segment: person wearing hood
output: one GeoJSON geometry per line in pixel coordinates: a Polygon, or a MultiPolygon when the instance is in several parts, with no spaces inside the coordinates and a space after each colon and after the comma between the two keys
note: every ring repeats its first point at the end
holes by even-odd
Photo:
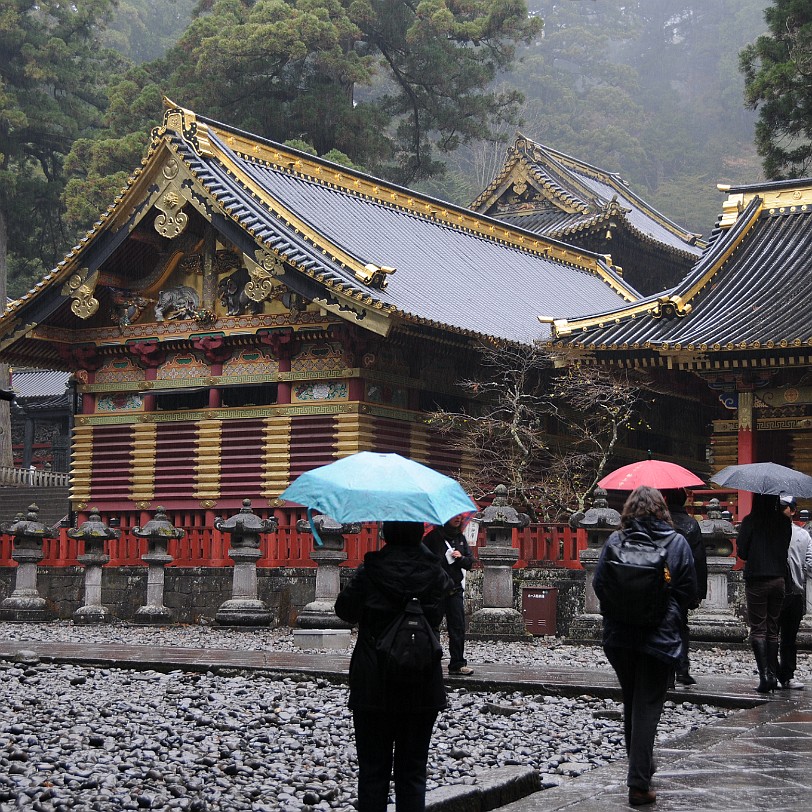
{"type": "Polygon", "coordinates": [[[621,687],[624,713],[624,737],[628,760],[627,784],[629,788],[629,803],[634,806],[655,803],[656,795],[649,787],[655,769],[653,751],[657,728],[664,704],[668,687],[679,661],[682,650],[681,621],[683,614],[696,601],[697,591],[694,563],[688,542],[680,533],[675,532],[667,506],[660,491],[647,486],[640,486],[630,494],[624,505],[621,517],[622,528],[611,535],[604,546],[594,574],[593,585],[597,597],[603,601],[607,592],[606,559],[608,547],[620,547],[626,532],[640,532],[665,546],[667,567],[670,574],[670,591],[665,615],[657,626],[635,626],[604,615],[603,622],[603,645],[606,656],[615,671],[621,687]]]}
{"type": "Polygon", "coordinates": [[[464,518],[461,514],[452,518],[442,526],[436,527],[425,536],[424,542],[429,549],[440,558],[443,567],[454,583],[454,590],[444,600],[444,612],[449,642],[449,656],[448,673],[466,676],[473,673],[473,669],[468,666],[464,653],[465,634],[464,583],[465,571],[470,570],[474,559],[462,529],[464,518]]]}
{"type": "Polygon", "coordinates": [[[384,545],[381,550],[369,552],[335,601],[335,614],[347,623],[358,624],[358,635],[349,668],[349,707],[352,711],[359,768],[357,812],[386,812],[391,778],[394,769],[396,812],[421,812],[425,809],[426,771],[429,747],[436,716],[447,705],[441,662],[436,662],[427,680],[414,684],[398,684],[386,679],[376,649],[376,641],[413,596],[418,598],[426,619],[436,631],[442,620],[443,600],[454,586],[437,559],[422,543],[424,524],[417,522],[383,522],[384,545]]]}

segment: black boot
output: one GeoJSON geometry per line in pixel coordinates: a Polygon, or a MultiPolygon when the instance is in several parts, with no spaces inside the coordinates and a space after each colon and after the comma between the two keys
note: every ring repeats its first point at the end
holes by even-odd
{"type": "Polygon", "coordinates": [[[770,691],[774,691],[778,685],[778,661],[779,641],[766,641],[766,651],[767,663],[766,676],[770,691]]]}
{"type": "Polygon", "coordinates": [[[775,686],[770,684],[767,675],[767,647],[766,640],[759,638],[757,639],[751,639],[752,648],[756,662],[760,680],[758,686],[754,689],[760,693],[767,693],[773,690],[775,686]]]}

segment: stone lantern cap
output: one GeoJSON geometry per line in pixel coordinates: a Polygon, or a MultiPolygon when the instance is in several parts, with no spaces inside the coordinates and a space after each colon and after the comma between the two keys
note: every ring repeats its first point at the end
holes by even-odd
{"type": "MultiPolygon", "coordinates": [[[[357,522],[351,523],[341,523],[331,517],[321,514],[317,514],[313,516],[313,524],[320,534],[329,535],[356,534],[361,531],[361,524],[357,522]]],[[[297,522],[297,532],[313,532],[308,519],[302,519],[297,522]]]]}
{"type": "Polygon", "coordinates": [[[110,527],[101,520],[99,509],[96,507],[91,507],[88,518],[79,528],[72,528],[67,531],[67,534],[70,538],[87,541],[116,539],[120,536],[121,531],[110,527]]]}
{"type": "Polygon", "coordinates": [[[156,508],[154,517],[143,527],[134,527],[131,531],[135,536],[154,540],[179,539],[185,535],[185,530],[176,528],[172,525],[167,516],[164,508],[160,506],[156,508]]]}
{"type": "Polygon", "coordinates": [[[491,527],[499,527],[522,528],[528,525],[530,521],[528,514],[520,513],[508,503],[507,495],[508,491],[506,485],[500,484],[495,488],[495,497],[489,506],[475,515],[475,519],[486,528],[491,527]]]}
{"type": "Polygon", "coordinates": [[[274,517],[262,519],[252,511],[251,500],[246,498],[243,502],[243,506],[238,513],[226,519],[219,517],[215,519],[214,525],[217,530],[231,535],[234,539],[240,539],[246,536],[255,536],[259,534],[275,532],[278,527],[278,520],[274,517]]]}
{"type": "Polygon", "coordinates": [[[59,534],[58,527],[49,527],[38,520],[39,512],[39,507],[32,503],[28,508],[28,512],[23,518],[22,514],[17,514],[13,523],[3,525],[2,530],[7,533],[16,537],[39,538],[57,538],[59,534]]]}
{"type": "Polygon", "coordinates": [[[620,527],[621,521],[621,514],[616,510],[608,507],[607,492],[601,488],[596,488],[593,495],[593,504],[586,512],[573,514],[569,519],[570,526],[587,530],[606,529],[615,529],[620,527]]]}
{"type": "Polygon", "coordinates": [[[727,556],[733,552],[733,545],[732,541],[736,534],[736,530],[732,522],[723,515],[723,511],[717,498],[713,498],[708,502],[706,512],[707,518],[698,520],[703,542],[708,555],[727,556]]]}

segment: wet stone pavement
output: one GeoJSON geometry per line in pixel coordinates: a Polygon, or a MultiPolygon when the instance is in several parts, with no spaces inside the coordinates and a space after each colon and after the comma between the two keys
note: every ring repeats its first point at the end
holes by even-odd
{"type": "MultiPolygon", "coordinates": [[[[651,786],[659,795],[654,810],[733,810],[744,812],[759,810],[806,810],[812,802],[812,684],[807,691],[778,691],[764,699],[754,692],[748,652],[698,654],[697,686],[673,690],[668,700],[678,709],[693,703],[728,709],[703,719],[687,735],[676,735],[659,744],[656,753],[659,769],[651,786]],[[704,656],[719,673],[700,673],[704,656]]],[[[103,643],[98,639],[116,639],[115,631],[99,632],[99,637],[81,640],[84,633],[52,625],[39,636],[66,639],[25,639],[24,626],[14,628],[0,627],[0,660],[11,661],[22,649],[36,653],[43,663],[61,663],[105,669],[137,669],[157,674],[196,674],[206,681],[215,676],[255,674],[257,679],[309,679],[329,690],[341,689],[348,665],[348,652],[302,652],[279,645],[276,638],[268,638],[268,647],[258,648],[260,638],[232,637],[235,646],[226,648],[228,638],[199,639],[208,647],[146,644],[144,640],[103,643]]],[[[552,788],[536,791],[527,781],[513,793],[498,790],[488,799],[471,784],[486,784],[486,776],[516,784],[521,767],[483,765],[475,780],[448,785],[436,780],[427,800],[429,812],[477,812],[499,807],[505,812],[549,812],[566,809],[581,812],[628,809],[624,759],[598,758],[581,774],[564,772],[559,781],[543,782],[552,788]]],[[[498,692],[502,704],[517,691],[534,701],[568,702],[567,696],[616,704],[619,692],[613,674],[596,652],[537,647],[518,657],[496,656],[497,663],[473,660],[475,677],[450,679],[449,687],[461,703],[467,692],[498,692]]],[[[260,797],[249,780],[252,796],[210,795],[207,803],[192,802],[180,796],[165,804],[145,792],[128,798],[126,804],[81,802],[58,804],[20,800],[0,802],[0,812],[22,809],[44,810],[68,808],[108,810],[150,808],[217,810],[282,810],[286,812],[328,809],[352,810],[353,797],[344,793],[342,803],[328,803],[312,790],[305,804],[292,793],[281,799],[260,797]]],[[[808,680],[811,656],[804,652],[801,656],[800,676],[808,680]]],[[[227,756],[239,759],[234,771],[249,772],[252,763],[240,764],[238,751],[227,756]]],[[[309,708],[316,732],[322,729],[317,707],[309,708]]],[[[224,747],[207,759],[222,766],[224,747]]],[[[332,727],[347,727],[348,719],[334,718],[332,727]]],[[[296,785],[296,777],[283,776],[285,786],[296,785]]],[[[565,730],[556,734],[565,740],[575,732],[565,730]]],[[[538,739],[556,731],[537,729],[538,739]]],[[[486,649],[471,648],[486,660],[486,649]]],[[[234,742],[239,730],[226,730],[234,742]]],[[[465,717],[457,723],[465,730],[465,717]]],[[[258,775],[266,766],[255,766],[258,775]]]]}

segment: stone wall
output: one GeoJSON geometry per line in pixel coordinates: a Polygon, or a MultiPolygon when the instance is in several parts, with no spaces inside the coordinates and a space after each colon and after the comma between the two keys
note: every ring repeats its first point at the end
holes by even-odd
{"type": "MultiPolygon", "coordinates": [[[[232,568],[188,568],[170,567],[165,570],[165,607],[172,609],[178,623],[213,622],[218,607],[231,597],[232,568]]],[[[567,638],[572,620],[583,610],[585,573],[580,570],[550,567],[514,569],[514,608],[522,614],[523,588],[556,589],[556,634],[567,638]]],[[[273,625],[293,625],[300,610],[315,598],[315,568],[275,568],[257,570],[258,596],[271,609],[273,625]]],[[[103,570],[102,602],[118,620],[132,620],[137,609],[144,604],[146,592],[146,567],[120,567],[103,570]]],[[[38,571],[38,588],[54,615],[61,619],[70,619],[82,602],[84,591],[84,569],[79,567],[40,567],[38,571]]],[[[466,612],[469,616],[482,607],[482,568],[467,573],[466,612]]],[[[729,581],[729,600],[735,614],[744,616],[744,585],[740,572],[732,572],[729,581]]],[[[14,588],[15,568],[0,568],[0,600],[10,595],[14,588]]],[[[349,579],[354,569],[341,567],[342,587],[349,579]]]]}
{"type": "MultiPolygon", "coordinates": [[[[173,611],[176,621],[180,623],[213,622],[218,607],[231,596],[233,570],[229,568],[172,568],[165,569],[164,605],[173,611]]],[[[315,568],[275,568],[258,570],[258,597],[271,608],[273,625],[292,625],[300,609],[315,598],[315,568]]],[[[137,609],[145,603],[147,570],[143,567],[104,568],[102,583],[102,602],[117,620],[132,620],[137,609]]],[[[46,599],[49,610],[60,619],[69,619],[81,604],[84,593],[84,569],[80,567],[39,567],[37,584],[40,595],[46,599]]],[[[10,595],[14,588],[15,568],[0,568],[0,600],[10,595]]]]}

